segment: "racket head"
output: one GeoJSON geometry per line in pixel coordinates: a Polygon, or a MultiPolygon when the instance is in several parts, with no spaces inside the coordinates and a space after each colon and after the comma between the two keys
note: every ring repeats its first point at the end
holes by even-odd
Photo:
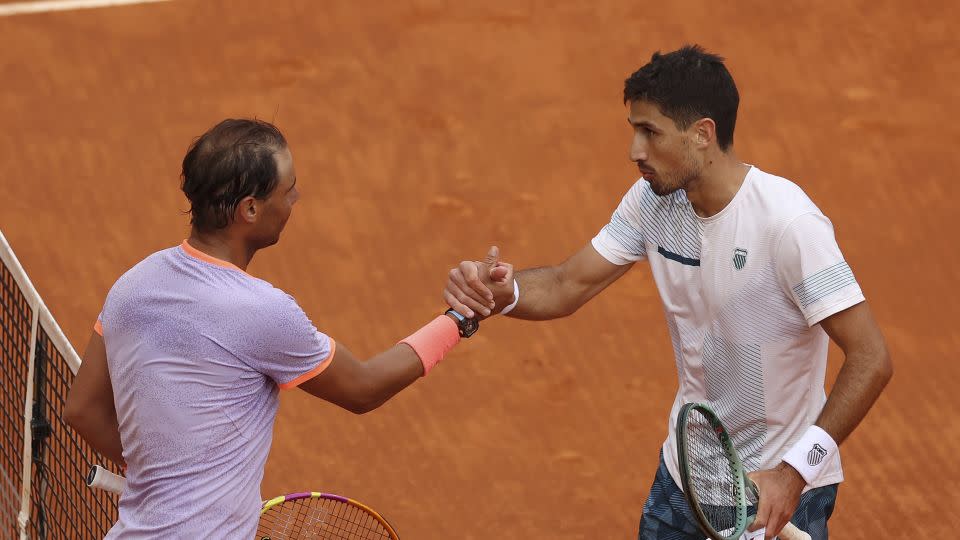
{"type": "Polygon", "coordinates": [[[753,520],[753,516],[748,514],[748,505],[756,501],[756,488],[746,476],[743,466],[730,436],[717,415],[709,405],[702,403],[690,403],[684,405],[679,412],[676,425],[679,465],[684,495],[702,532],[714,540],[734,540],[740,537],[753,520]]]}
{"type": "Polygon", "coordinates": [[[256,536],[256,540],[289,540],[302,538],[360,540],[399,540],[398,535],[390,524],[377,512],[363,503],[338,495],[316,492],[303,492],[279,496],[264,502],[260,512],[260,520],[256,536]]]}

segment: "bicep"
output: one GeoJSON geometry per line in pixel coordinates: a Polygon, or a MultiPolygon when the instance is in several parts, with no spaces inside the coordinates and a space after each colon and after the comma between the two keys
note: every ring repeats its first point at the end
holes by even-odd
{"type": "Polygon", "coordinates": [[[819,323],[831,339],[835,343],[849,356],[853,352],[862,352],[886,355],[886,346],[880,329],[866,301],[863,301],[849,308],[825,318],[819,323]]]}
{"type": "Polygon", "coordinates": [[[325,361],[329,364],[323,371],[298,385],[299,388],[316,397],[338,404],[348,402],[352,396],[352,386],[363,380],[364,363],[358,361],[349,349],[339,342],[332,357],[325,361]]]}
{"type": "Polygon", "coordinates": [[[561,265],[561,275],[565,283],[575,287],[589,298],[600,292],[623,275],[632,267],[633,263],[619,265],[609,261],[598,252],[590,241],[584,247],[561,265]]]}

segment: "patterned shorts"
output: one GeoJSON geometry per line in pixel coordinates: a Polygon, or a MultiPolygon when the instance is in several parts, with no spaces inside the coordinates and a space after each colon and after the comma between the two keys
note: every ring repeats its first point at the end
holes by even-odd
{"type": "MultiPolygon", "coordinates": [[[[681,489],[673,480],[666,466],[661,452],[660,463],[640,521],[638,540],[704,540],[704,535],[698,528],[681,489]]],[[[828,540],[827,521],[833,512],[839,486],[835,484],[809,490],[801,496],[800,503],[791,521],[801,529],[809,533],[813,540],[828,540]]]]}

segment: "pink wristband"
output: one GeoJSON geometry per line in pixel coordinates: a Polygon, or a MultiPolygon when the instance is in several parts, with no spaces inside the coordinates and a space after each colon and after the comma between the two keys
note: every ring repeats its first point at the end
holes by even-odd
{"type": "Polygon", "coordinates": [[[406,338],[400,341],[411,347],[419,357],[424,367],[424,377],[428,374],[460,340],[459,330],[456,323],[449,317],[442,314],[406,338]]]}

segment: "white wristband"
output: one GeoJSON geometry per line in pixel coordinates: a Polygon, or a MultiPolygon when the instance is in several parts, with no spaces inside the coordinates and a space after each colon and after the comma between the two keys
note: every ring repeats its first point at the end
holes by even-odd
{"type": "Polygon", "coordinates": [[[823,471],[831,462],[839,447],[829,434],[817,425],[811,425],[798,442],[786,452],[782,460],[792,466],[800,473],[808,485],[814,485],[821,475],[823,471]]]}
{"type": "Polygon", "coordinates": [[[505,315],[508,313],[518,304],[520,295],[518,283],[515,278],[513,283],[514,287],[514,299],[512,303],[504,308],[500,313],[501,315],[505,315]]]}

